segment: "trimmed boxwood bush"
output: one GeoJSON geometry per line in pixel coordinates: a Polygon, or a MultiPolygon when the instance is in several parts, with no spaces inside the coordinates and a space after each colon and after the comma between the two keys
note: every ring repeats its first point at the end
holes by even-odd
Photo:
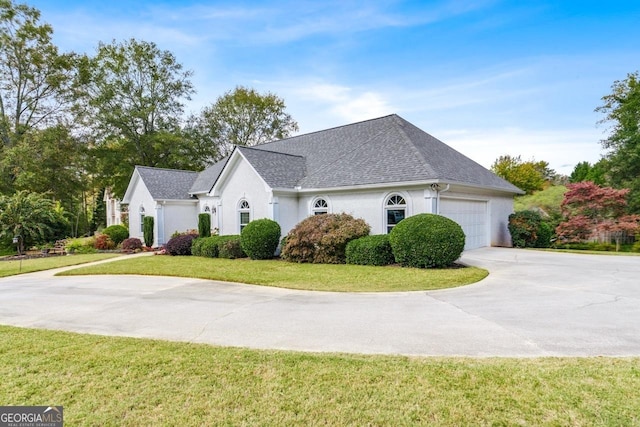
{"type": "Polygon", "coordinates": [[[250,258],[255,260],[272,259],[278,246],[281,233],[281,229],[278,223],[272,220],[264,218],[249,222],[243,229],[241,233],[241,245],[242,249],[250,258]]]}
{"type": "Polygon", "coordinates": [[[295,262],[328,263],[336,264],[345,263],[346,259],[345,251],[347,243],[351,241],[369,234],[370,227],[364,220],[355,218],[348,214],[325,214],[308,217],[296,225],[286,237],[286,244],[283,248],[281,256],[288,261],[295,262]]]}
{"type": "Polygon", "coordinates": [[[166,245],[166,251],[171,255],[177,256],[184,255],[190,255],[192,254],[191,250],[192,242],[197,238],[197,234],[183,234],[171,238],[166,245]]]}
{"type": "Polygon", "coordinates": [[[346,247],[346,264],[353,264],[379,266],[383,266],[393,264],[395,260],[391,247],[389,239],[389,235],[370,235],[349,242],[346,247]]]}
{"type": "Polygon", "coordinates": [[[211,216],[207,213],[200,213],[198,216],[198,229],[199,237],[204,238],[211,236],[211,216]]]}
{"type": "Polygon", "coordinates": [[[391,246],[396,262],[404,266],[421,268],[446,267],[454,263],[463,252],[465,243],[465,235],[460,225],[450,219],[443,216],[432,214],[420,214],[406,218],[398,223],[392,230],[389,236],[391,246]]]}
{"type": "Polygon", "coordinates": [[[191,252],[193,256],[202,256],[202,252],[201,250],[204,239],[202,238],[196,237],[192,242],[191,248],[191,252]]]}
{"type": "Polygon", "coordinates": [[[513,246],[522,248],[527,247],[537,247],[541,248],[550,247],[553,230],[550,225],[543,221],[542,216],[538,212],[530,210],[525,210],[514,213],[509,216],[508,228],[511,236],[513,246]]]}
{"type": "Polygon", "coordinates": [[[196,238],[192,244],[192,255],[213,258],[230,258],[230,259],[247,257],[240,245],[240,235],[230,235],[220,236],[216,235],[205,238],[196,238]]]}
{"type": "Polygon", "coordinates": [[[103,229],[102,233],[108,236],[115,245],[119,244],[127,238],[129,237],[129,233],[127,228],[122,225],[113,225],[103,229]]]}
{"type": "Polygon", "coordinates": [[[129,250],[133,251],[142,249],[142,243],[140,239],[136,238],[128,238],[123,241],[121,246],[123,250],[129,250]]]}

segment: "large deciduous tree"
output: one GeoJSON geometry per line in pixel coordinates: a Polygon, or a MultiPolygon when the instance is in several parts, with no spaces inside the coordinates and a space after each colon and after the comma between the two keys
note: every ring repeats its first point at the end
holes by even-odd
{"type": "MultiPolygon", "coordinates": [[[[40,23],[40,11],[24,4],[15,4],[9,0],[0,0],[0,156],[5,157],[8,149],[16,146],[27,132],[54,124],[61,120],[67,111],[70,89],[74,72],[75,56],[71,54],[59,54],[57,48],[51,41],[53,31],[51,25],[40,23]]],[[[15,178],[10,168],[4,167],[0,169],[1,178],[0,191],[6,193],[12,193],[15,178]]]]}
{"type": "Polygon", "coordinates": [[[544,188],[545,183],[552,178],[555,172],[548,168],[549,164],[544,161],[523,161],[520,156],[515,156],[505,155],[500,157],[491,165],[491,170],[497,175],[508,181],[522,190],[529,194],[544,188]]]}
{"type": "Polygon", "coordinates": [[[611,123],[611,134],[601,142],[604,148],[609,150],[605,164],[607,177],[615,188],[630,188],[629,203],[630,208],[633,212],[640,213],[640,76],[637,71],[628,75],[626,79],[614,82],[611,93],[602,98],[603,104],[595,110],[604,114],[605,116],[601,123],[611,123]]]}
{"type": "Polygon", "coordinates": [[[185,102],[194,92],[190,78],[192,73],[184,69],[171,52],[159,49],[154,43],[131,39],[125,42],[99,43],[96,56],[82,60],[79,76],[79,100],[76,110],[79,116],[92,131],[97,172],[104,185],[113,187],[115,194],[122,195],[135,165],[187,169],[197,169],[204,166],[197,146],[192,140],[182,136],[180,128],[185,102]]]}
{"type": "Polygon", "coordinates": [[[230,152],[234,145],[251,146],[287,137],[298,130],[298,124],[286,111],[285,101],[272,93],[261,94],[253,89],[239,86],[219,97],[213,105],[204,108],[199,116],[191,118],[188,128],[193,137],[202,141],[206,141],[206,145],[217,149],[211,151],[212,160],[226,156],[230,152]]]}
{"type": "Polygon", "coordinates": [[[602,232],[611,233],[618,244],[621,236],[625,233],[634,233],[639,230],[640,216],[636,215],[630,215],[626,213],[628,189],[619,190],[609,187],[602,187],[588,181],[568,185],[562,205],[562,209],[565,219],[556,229],[558,239],[569,242],[578,242],[587,240],[602,232]]]}

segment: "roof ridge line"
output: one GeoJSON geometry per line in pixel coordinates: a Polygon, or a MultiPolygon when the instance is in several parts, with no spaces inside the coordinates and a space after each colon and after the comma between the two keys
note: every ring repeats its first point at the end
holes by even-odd
{"type": "Polygon", "coordinates": [[[161,170],[177,172],[181,172],[196,173],[196,174],[200,173],[200,171],[196,171],[184,169],[164,168],[159,167],[147,166],[139,165],[135,165],[134,169],[148,169],[161,170]]]}
{"type": "Polygon", "coordinates": [[[239,149],[247,149],[255,151],[278,154],[283,155],[294,157],[303,158],[304,160],[305,156],[294,154],[280,152],[276,151],[257,148],[254,146],[250,147],[246,146],[235,146],[239,149]]]}
{"type": "Polygon", "coordinates": [[[330,131],[352,126],[357,125],[368,122],[384,119],[388,117],[395,116],[399,117],[396,113],[392,113],[387,115],[369,119],[362,120],[357,122],[331,127],[326,129],[322,129],[302,134],[296,135],[259,144],[253,147],[257,147],[282,141],[285,141],[289,139],[301,137],[311,135],[318,133],[330,131]]]}

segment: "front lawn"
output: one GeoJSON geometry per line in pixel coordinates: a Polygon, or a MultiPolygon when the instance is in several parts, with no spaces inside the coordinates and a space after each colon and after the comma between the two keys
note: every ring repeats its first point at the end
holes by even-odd
{"type": "Polygon", "coordinates": [[[640,424],[640,358],[573,358],[507,359],[429,358],[319,354],[225,348],[199,344],[177,343],[143,339],[106,337],[0,326],[0,401],[4,405],[64,405],[65,425],[143,426],[150,425],[321,425],[344,426],[380,425],[399,426],[422,425],[454,426],[479,425],[578,425],[603,426],[636,425],[640,424]]]}
{"type": "Polygon", "coordinates": [[[297,289],[324,291],[354,292],[409,291],[440,289],[461,286],[479,281],[489,275],[486,270],[473,267],[444,269],[426,269],[402,268],[394,266],[384,267],[361,266],[357,265],[301,264],[275,260],[261,260],[239,259],[235,260],[186,256],[151,256],[141,257],[94,266],[89,266],[61,273],[61,275],[120,274],[156,275],[187,277],[297,289]]]}
{"type": "Polygon", "coordinates": [[[52,256],[22,260],[21,264],[19,260],[0,260],[0,277],[4,277],[19,274],[52,269],[91,262],[120,256],[122,254],[85,254],[83,255],[52,256]]]}

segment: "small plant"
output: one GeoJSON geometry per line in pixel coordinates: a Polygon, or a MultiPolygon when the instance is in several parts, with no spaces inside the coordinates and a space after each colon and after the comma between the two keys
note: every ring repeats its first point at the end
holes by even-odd
{"type": "Polygon", "coordinates": [[[389,235],[370,235],[349,242],[346,247],[346,264],[353,264],[364,265],[383,266],[393,264],[395,260],[391,247],[389,239],[389,235]]]}
{"type": "Polygon", "coordinates": [[[122,225],[113,225],[108,227],[103,230],[103,234],[108,236],[115,245],[118,245],[128,237],[129,237],[129,233],[127,228],[122,225]]]}
{"type": "Polygon", "coordinates": [[[370,227],[363,219],[357,219],[350,215],[342,213],[343,214],[327,214],[311,216],[300,222],[286,237],[286,244],[282,250],[282,257],[286,260],[294,262],[329,263],[336,264],[345,263],[346,258],[345,251],[348,242],[369,234],[370,227]]]}
{"type": "Polygon", "coordinates": [[[95,237],[94,245],[95,249],[100,250],[110,250],[115,249],[116,245],[107,234],[101,234],[95,237]]]}
{"type": "Polygon", "coordinates": [[[450,219],[443,216],[431,214],[420,214],[406,218],[398,223],[392,230],[389,236],[391,246],[396,262],[404,266],[420,268],[437,268],[450,266],[458,259],[464,250],[465,240],[465,235],[460,225],[450,219]]]}
{"type": "Polygon", "coordinates": [[[198,215],[198,229],[199,237],[204,238],[211,236],[211,216],[207,213],[202,213],[198,215]]]}
{"type": "Polygon", "coordinates": [[[218,245],[218,257],[221,258],[234,259],[247,257],[246,253],[243,250],[241,244],[241,237],[238,235],[233,235],[231,236],[219,236],[223,238],[218,245]]]}
{"type": "Polygon", "coordinates": [[[154,217],[150,216],[145,216],[143,220],[143,235],[145,246],[150,247],[153,245],[154,239],[154,217]]]}
{"type": "Polygon", "coordinates": [[[142,243],[140,239],[136,238],[128,238],[123,241],[121,245],[123,250],[132,251],[137,251],[142,249],[142,243]]]}
{"type": "Polygon", "coordinates": [[[95,238],[90,237],[88,238],[80,238],[76,239],[68,240],[65,246],[65,251],[70,254],[86,254],[95,253],[96,251],[94,246],[95,242],[95,238]]]}
{"type": "Polygon", "coordinates": [[[177,256],[184,256],[192,254],[191,249],[192,243],[198,236],[194,234],[182,234],[175,237],[173,237],[167,242],[166,246],[166,250],[170,255],[177,256]]]}
{"type": "Polygon", "coordinates": [[[242,249],[250,258],[255,260],[272,259],[278,246],[281,233],[281,229],[278,223],[272,220],[264,218],[252,221],[244,227],[241,233],[241,245],[242,249]]]}

